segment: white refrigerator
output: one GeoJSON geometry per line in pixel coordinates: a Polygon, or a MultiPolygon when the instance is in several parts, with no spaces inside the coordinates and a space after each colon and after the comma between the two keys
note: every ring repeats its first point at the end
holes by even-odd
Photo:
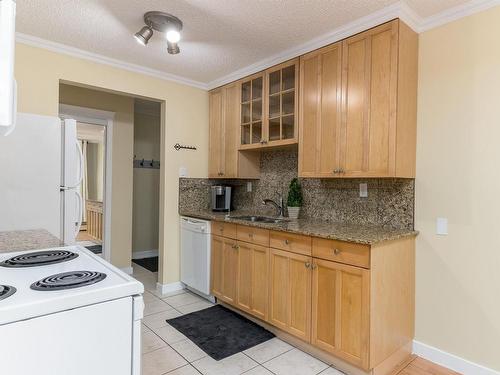
{"type": "Polygon", "coordinates": [[[16,129],[7,137],[0,137],[0,231],[7,231],[33,229],[45,229],[69,245],[74,244],[81,225],[83,204],[80,189],[83,173],[83,158],[80,145],[77,139],[76,120],[62,120],[58,118],[24,113],[17,113],[16,129]]]}

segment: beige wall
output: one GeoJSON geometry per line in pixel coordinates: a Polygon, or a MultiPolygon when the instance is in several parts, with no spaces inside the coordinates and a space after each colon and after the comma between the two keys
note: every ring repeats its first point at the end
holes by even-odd
{"type": "MultiPolygon", "coordinates": [[[[158,250],[159,222],[159,197],[160,169],[138,168],[134,168],[133,220],[132,250],[137,251],[158,250]]],[[[157,116],[136,112],[134,118],[134,153],[137,159],[160,160],[160,111],[157,116]]]]}
{"type": "Polygon", "coordinates": [[[134,99],[127,96],[112,94],[64,84],[60,85],[59,96],[59,103],[115,112],[113,124],[112,167],[111,236],[111,262],[118,267],[129,267],[131,258],[132,224],[132,209],[133,175],[132,161],[133,157],[134,115],[134,99]]]}
{"type": "Polygon", "coordinates": [[[500,6],[488,11],[474,15],[421,34],[420,41],[417,168],[416,191],[416,229],[421,231],[417,241],[417,262],[416,339],[451,353],[500,371],[500,125],[500,6]],[[436,217],[447,217],[449,221],[449,236],[439,236],[435,234],[436,217]]]}
{"type": "MultiPolygon", "coordinates": [[[[207,157],[208,153],[208,95],[206,91],[104,65],[17,43],[16,48],[16,62],[15,71],[19,92],[19,111],[56,116],[58,113],[59,81],[63,80],[165,101],[163,129],[161,135],[161,149],[164,172],[160,175],[161,195],[160,238],[165,240],[165,248],[159,251],[164,254],[160,263],[160,282],[165,283],[179,281],[178,178],[179,166],[186,166],[191,177],[206,177],[208,165],[207,157]],[[173,146],[176,142],[198,146],[198,151],[174,151],[173,146]]],[[[166,54],[164,58],[172,58],[166,54]]]]}

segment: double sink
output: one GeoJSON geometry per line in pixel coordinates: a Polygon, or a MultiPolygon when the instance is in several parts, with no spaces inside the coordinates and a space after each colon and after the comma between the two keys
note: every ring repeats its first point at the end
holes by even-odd
{"type": "Polygon", "coordinates": [[[277,223],[286,222],[289,220],[286,218],[281,218],[279,217],[273,218],[261,216],[231,216],[231,219],[247,221],[251,222],[270,223],[277,223]]]}

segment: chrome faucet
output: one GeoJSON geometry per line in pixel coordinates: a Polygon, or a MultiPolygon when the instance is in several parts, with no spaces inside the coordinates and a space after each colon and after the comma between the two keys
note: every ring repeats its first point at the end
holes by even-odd
{"type": "Polygon", "coordinates": [[[271,204],[276,208],[277,216],[281,218],[284,216],[284,209],[283,196],[278,192],[276,192],[279,198],[279,204],[275,201],[271,199],[263,199],[262,204],[264,205],[271,204]]]}

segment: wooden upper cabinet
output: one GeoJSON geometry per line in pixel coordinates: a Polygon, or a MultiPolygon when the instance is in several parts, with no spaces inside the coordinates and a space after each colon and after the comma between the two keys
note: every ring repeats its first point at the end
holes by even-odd
{"type": "Polygon", "coordinates": [[[283,146],[297,143],[298,135],[298,83],[299,59],[294,59],[242,80],[240,84],[241,101],[240,106],[240,150],[252,150],[277,146],[283,146]]]}
{"type": "Polygon", "coordinates": [[[301,57],[301,109],[299,159],[299,175],[305,177],[415,177],[417,63],[418,35],[399,20],[394,20],[345,40],[301,57]]]}
{"type": "Polygon", "coordinates": [[[339,168],[340,162],[341,97],[342,55],[342,43],[337,43],[304,55],[300,59],[300,107],[299,156],[299,174],[303,177],[331,177],[334,170],[339,168]]]}
{"type": "Polygon", "coordinates": [[[256,154],[243,153],[238,151],[240,131],[239,130],[239,109],[240,97],[239,93],[240,87],[238,83],[233,83],[214,90],[209,93],[209,178],[258,178],[260,173],[260,156],[256,154]]]}

